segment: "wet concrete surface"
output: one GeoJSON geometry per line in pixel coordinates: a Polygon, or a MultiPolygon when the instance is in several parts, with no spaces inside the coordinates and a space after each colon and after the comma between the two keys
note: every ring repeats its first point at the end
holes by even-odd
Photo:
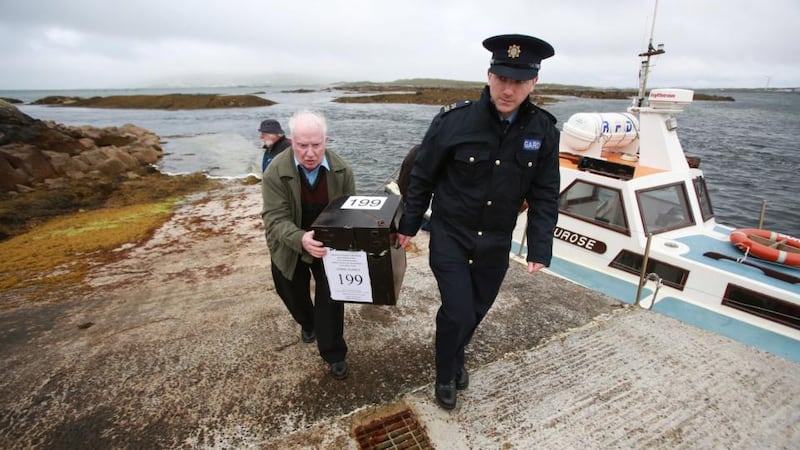
{"type": "Polygon", "coordinates": [[[356,449],[355,428],[403,410],[411,411],[437,449],[620,448],[800,448],[800,365],[644,309],[629,306],[544,273],[527,275],[522,265],[512,264],[497,301],[467,349],[470,388],[459,393],[459,404],[451,413],[438,408],[432,398],[434,316],[439,303],[436,285],[428,267],[425,233],[415,238],[416,250],[408,253],[408,267],[398,306],[346,305],[345,335],[350,349],[350,375],[343,381],[332,380],[314,345],[301,343],[299,330],[272,289],[268,256],[259,217],[259,187],[235,186],[199,197],[188,203],[150,241],[128,251],[118,262],[95,269],[88,294],[0,311],[0,448],[183,448],[356,449]]]}
{"type": "MultiPolygon", "coordinates": [[[[188,203],[146,243],[131,249],[118,262],[94,269],[90,294],[1,311],[0,448],[282,448],[289,447],[354,448],[346,433],[353,413],[397,402],[433,383],[434,316],[439,303],[436,285],[428,267],[426,233],[415,238],[416,250],[408,253],[408,268],[397,306],[346,305],[345,337],[349,347],[350,374],[345,381],[332,380],[314,345],[301,343],[299,329],[272,288],[269,262],[260,215],[260,187],[232,185],[225,190],[199,196],[188,203]],[[321,424],[342,434],[303,435],[321,424]]],[[[522,266],[513,263],[496,303],[473,338],[467,354],[467,365],[472,372],[512,354],[539,346],[552,336],[593,322],[595,318],[623,308],[619,302],[543,273],[528,275],[522,266]]]]}
{"type": "Polygon", "coordinates": [[[431,398],[431,384],[412,391],[393,404],[364,408],[354,413],[315,424],[308,429],[270,440],[265,448],[357,448],[350,435],[361,423],[373,423],[398,409],[413,412],[428,440],[441,450],[518,449],[677,449],[800,449],[800,388],[796,381],[800,372],[799,364],[647,310],[628,306],[597,317],[583,326],[559,333],[537,346],[508,354],[472,370],[468,389],[459,392],[457,407],[445,412],[431,398]]]}

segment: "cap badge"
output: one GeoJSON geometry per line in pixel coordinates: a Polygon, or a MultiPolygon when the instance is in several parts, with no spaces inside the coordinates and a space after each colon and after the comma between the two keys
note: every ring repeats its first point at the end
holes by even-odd
{"type": "Polygon", "coordinates": [[[509,46],[507,51],[508,57],[514,59],[519,57],[521,53],[521,49],[519,45],[513,44],[509,46]]]}

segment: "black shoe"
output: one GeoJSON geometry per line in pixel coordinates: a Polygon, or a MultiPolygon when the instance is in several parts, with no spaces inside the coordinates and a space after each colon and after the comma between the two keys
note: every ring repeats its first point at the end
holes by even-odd
{"type": "Polygon", "coordinates": [[[341,361],[330,364],[330,371],[333,378],[337,380],[341,380],[346,378],[348,373],[348,364],[346,360],[341,361]]]}
{"type": "Polygon", "coordinates": [[[456,405],[457,395],[456,385],[454,380],[452,380],[448,383],[436,383],[435,388],[435,398],[440,407],[449,410],[454,409],[456,405]]]}
{"type": "Polygon", "coordinates": [[[303,330],[301,330],[301,338],[304,343],[310,343],[314,341],[316,337],[314,330],[309,331],[303,330]]]}
{"type": "Polygon", "coordinates": [[[469,385],[469,375],[465,367],[461,366],[456,372],[455,385],[457,390],[462,390],[466,389],[469,385]]]}

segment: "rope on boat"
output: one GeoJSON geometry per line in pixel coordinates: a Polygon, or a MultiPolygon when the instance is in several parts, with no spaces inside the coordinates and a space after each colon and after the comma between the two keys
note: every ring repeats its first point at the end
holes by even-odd
{"type": "Polygon", "coordinates": [[[749,255],[750,249],[749,247],[746,247],[744,251],[744,255],[741,257],[736,259],[737,264],[738,263],[742,263],[746,261],[749,255]]]}

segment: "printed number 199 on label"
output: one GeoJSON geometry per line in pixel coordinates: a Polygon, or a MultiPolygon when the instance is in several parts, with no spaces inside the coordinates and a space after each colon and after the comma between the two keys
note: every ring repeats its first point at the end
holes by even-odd
{"type": "Polygon", "coordinates": [[[339,274],[338,276],[340,285],[361,285],[363,281],[363,277],[359,274],[339,274]]]}
{"type": "Polygon", "coordinates": [[[349,206],[352,208],[369,208],[378,207],[382,204],[384,199],[382,198],[355,197],[354,197],[349,198],[349,206]]]}
{"type": "Polygon", "coordinates": [[[369,210],[380,210],[386,201],[386,197],[372,196],[350,196],[341,206],[342,209],[369,210]]]}

